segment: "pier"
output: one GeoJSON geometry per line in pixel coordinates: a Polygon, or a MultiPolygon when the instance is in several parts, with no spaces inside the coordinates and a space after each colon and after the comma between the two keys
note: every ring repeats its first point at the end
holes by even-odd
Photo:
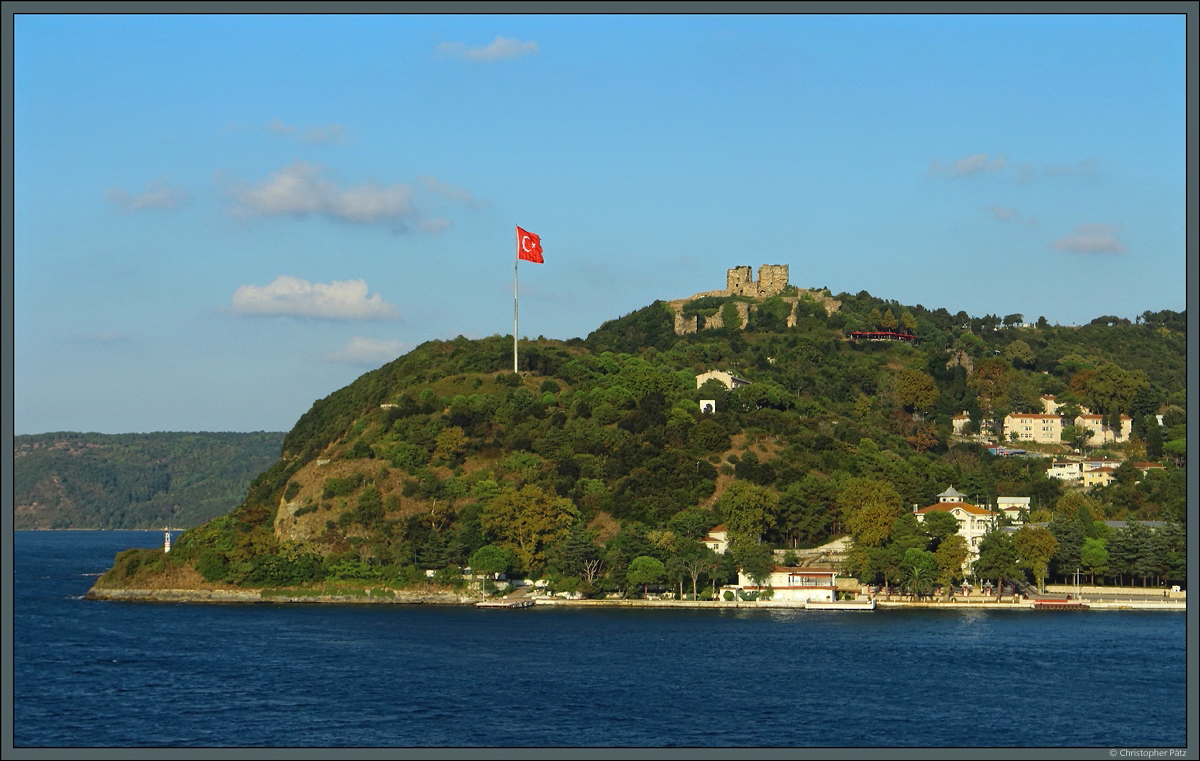
{"type": "Polygon", "coordinates": [[[535,603],[534,599],[526,597],[527,598],[515,599],[488,600],[476,602],[474,607],[479,608],[514,609],[532,607],[535,603]]]}

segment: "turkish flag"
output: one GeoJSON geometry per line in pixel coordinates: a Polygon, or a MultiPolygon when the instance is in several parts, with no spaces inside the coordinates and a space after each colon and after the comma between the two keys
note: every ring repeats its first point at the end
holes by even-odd
{"type": "Polygon", "coordinates": [[[516,228],[519,259],[539,263],[543,263],[542,249],[540,242],[540,237],[517,226],[516,228]]]}

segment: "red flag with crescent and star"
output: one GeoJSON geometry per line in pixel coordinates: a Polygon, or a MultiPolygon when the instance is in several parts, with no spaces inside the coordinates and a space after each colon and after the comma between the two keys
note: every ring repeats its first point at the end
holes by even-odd
{"type": "Polygon", "coordinates": [[[540,242],[540,237],[517,226],[516,228],[518,247],[518,259],[539,263],[543,263],[542,249],[540,242]]]}

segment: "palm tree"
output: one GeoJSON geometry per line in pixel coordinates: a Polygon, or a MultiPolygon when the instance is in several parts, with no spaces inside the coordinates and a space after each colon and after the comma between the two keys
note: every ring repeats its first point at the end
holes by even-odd
{"type": "Polygon", "coordinates": [[[909,548],[906,552],[901,565],[903,576],[902,587],[907,592],[914,595],[919,599],[931,592],[934,579],[937,574],[937,565],[933,553],[916,548],[909,548]]]}

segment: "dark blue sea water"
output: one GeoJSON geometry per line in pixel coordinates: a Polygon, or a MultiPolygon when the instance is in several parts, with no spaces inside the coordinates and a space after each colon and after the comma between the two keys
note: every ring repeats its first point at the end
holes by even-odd
{"type": "Polygon", "coordinates": [[[118,603],[80,598],[121,548],[157,546],[160,532],[16,532],[14,562],[14,743],[16,747],[175,746],[762,746],[937,747],[1185,746],[1185,615],[1177,613],[889,612],[862,613],[535,609],[504,611],[437,606],[118,603]]]}

